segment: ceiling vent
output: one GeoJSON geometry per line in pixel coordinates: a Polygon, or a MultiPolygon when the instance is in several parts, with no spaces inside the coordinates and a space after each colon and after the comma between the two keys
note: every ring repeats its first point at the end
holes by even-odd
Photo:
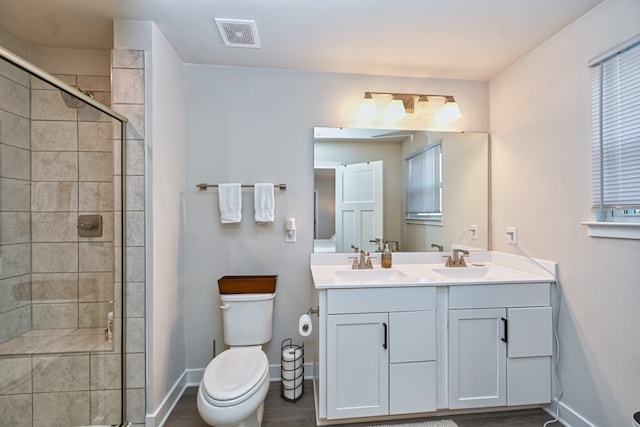
{"type": "Polygon", "coordinates": [[[260,46],[256,25],[254,20],[228,19],[214,18],[225,45],[229,47],[259,48],[260,46]]]}

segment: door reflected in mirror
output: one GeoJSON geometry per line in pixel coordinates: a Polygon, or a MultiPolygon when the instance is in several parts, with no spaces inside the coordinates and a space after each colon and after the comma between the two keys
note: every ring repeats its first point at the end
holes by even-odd
{"type": "Polygon", "coordinates": [[[390,248],[408,252],[437,250],[440,245],[448,252],[455,245],[471,250],[487,250],[489,231],[489,136],[485,133],[333,128],[316,127],[314,131],[315,209],[314,252],[352,252],[358,250],[373,252],[383,249],[385,241],[391,241],[390,248]],[[441,154],[436,188],[432,181],[429,191],[439,191],[440,200],[432,199],[442,212],[427,212],[410,215],[407,211],[406,200],[408,159],[434,145],[440,143],[441,154]],[[379,165],[381,170],[377,175],[372,171],[373,165],[379,165]],[[381,179],[381,189],[376,190],[376,179],[381,179]]]}

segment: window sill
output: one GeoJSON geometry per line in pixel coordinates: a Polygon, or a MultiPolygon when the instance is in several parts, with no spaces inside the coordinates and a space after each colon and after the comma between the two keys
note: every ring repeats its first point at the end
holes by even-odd
{"type": "Polygon", "coordinates": [[[588,235],[592,237],[612,238],[623,239],[640,239],[640,223],[605,222],[601,222],[588,221],[580,223],[588,227],[588,235]]]}
{"type": "Polygon", "coordinates": [[[435,226],[443,226],[443,222],[441,218],[427,218],[423,219],[411,218],[405,218],[406,224],[424,225],[435,226]]]}

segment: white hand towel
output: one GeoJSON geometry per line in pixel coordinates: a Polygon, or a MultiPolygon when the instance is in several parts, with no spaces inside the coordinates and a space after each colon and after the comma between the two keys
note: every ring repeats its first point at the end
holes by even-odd
{"type": "Polygon", "coordinates": [[[255,219],[256,222],[274,222],[274,185],[269,183],[256,183],[254,186],[254,197],[255,219]]]}
{"type": "Polygon", "coordinates": [[[241,190],[241,184],[237,183],[232,183],[228,184],[219,184],[218,189],[219,205],[221,216],[221,223],[237,223],[241,222],[242,215],[241,214],[242,203],[241,190]]]}

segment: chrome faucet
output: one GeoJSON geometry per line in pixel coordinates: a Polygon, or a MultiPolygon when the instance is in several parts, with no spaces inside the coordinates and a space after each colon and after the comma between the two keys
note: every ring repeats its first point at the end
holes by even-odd
{"type": "Polygon", "coordinates": [[[445,261],[445,267],[465,267],[467,266],[463,255],[469,255],[469,251],[462,249],[454,249],[451,256],[445,256],[446,260],[445,261]]]}
{"type": "Polygon", "coordinates": [[[378,245],[377,246],[376,252],[381,252],[383,251],[382,244],[382,239],[380,238],[376,238],[372,240],[369,240],[370,243],[374,243],[378,245]]]}
{"type": "Polygon", "coordinates": [[[357,257],[348,257],[354,260],[352,265],[352,269],[373,269],[373,267],[370,254],[369,253],[365,251],[360,251],[359,261],[357,257]]]}

